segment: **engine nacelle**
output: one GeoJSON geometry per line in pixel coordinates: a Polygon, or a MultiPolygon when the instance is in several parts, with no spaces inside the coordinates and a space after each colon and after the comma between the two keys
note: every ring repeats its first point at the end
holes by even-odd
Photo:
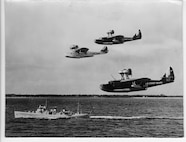
{"type": "Polygon", "coordinates": [[[120,71],[119,72],[119,73],[121,76],[122,77],[121,80],[129,79],[129,75],[133,76],[132,75],[132,71],[129,67],[129,69],[124,69],[120,71]]]}

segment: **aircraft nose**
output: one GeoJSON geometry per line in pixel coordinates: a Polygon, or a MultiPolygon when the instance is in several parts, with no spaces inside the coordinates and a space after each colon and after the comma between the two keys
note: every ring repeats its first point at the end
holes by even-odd
{"type": "Polygon", "coordinates": [[[100,44],[101,42],[98,38],[97,40],[96,38],[95,43],[100,44]]]}
{"type": "Polygon", "coordinates": [[[106,91],[107,89],[105,85],[103,84],[101,84],[100,87],[101,90],[106,91]]]}
{"type": "Polygon", "coordinates": [[[100,87],[101,90],[103,90],[103,84],[101,84],[100,87]]]}
{"type": "Polygon", "coordinates": [[[69,57],[69,54],[66,54],[65,57],[69,57]]]}

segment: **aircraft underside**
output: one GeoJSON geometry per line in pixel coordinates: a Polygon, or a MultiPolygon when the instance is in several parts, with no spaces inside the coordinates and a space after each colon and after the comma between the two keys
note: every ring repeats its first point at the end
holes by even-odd
{"type": "Polygon", "coordinates": [[[98,44],[109,45],[116,44],[120,44],[124,42],[114,41],[107,41],[97,40],[95,42],[98,44]]]}
{"type": "Polygon", "coordinates": [[[116,92],[120,93],[124,92],[128,93],[127,92],[140,91],[146,90],[147,88],[140,89],[132,88],[125,88],[123,89],[111,89],[113,90],[107,89],[102,89],[103,91],[110,92],[116,92]]]}
{"type": "Polygon", "coordinates": [[[72,58],[79,58],[77,59],[82,58],[89,57],[93,57],[93,55],[89,56],[91,55],[83,56],[68,56],[68,55],[65,57],[72,58]]]}
{"type": "Polygon", "coordinates": [[[110,86],[107,84],[102,84],[101,86],[100,84],[100,89],[107,92],[125,92],[140,91],[148,89],[144,87],[138,87],[134,88],[136,87],[124,88],[114,88],[110,86]]]}

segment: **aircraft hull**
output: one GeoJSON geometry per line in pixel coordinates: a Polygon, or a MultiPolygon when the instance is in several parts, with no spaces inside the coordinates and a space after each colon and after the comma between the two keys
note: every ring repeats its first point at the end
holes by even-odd
{"type": "Polygon", "coordinates": [[[78,56],[74,56],[66,55],[67,58],[75,58],[79,59],[82,58],[93,57],[93,55],[88,55],[78,56]]]}
{"type": "Polygon", "coordinates": [[[141,88],[137,87],[139,88],[132,87],[128,88],[130,87],[126,88],[125,87],[121,88],[115,88],[111,86],[108,84],[102,84],[101,86],[100,84],[100,89],[107,92],[127,92],[138,91],[142,91],[147,89],[142,87],[141,88]]]}
{"type": "Polygon", "coordinates": [[[105,41],[97,39],[96,41],[95,39],[95,43],[105,45],[109,45],[118,44],[122,44],[124,42],[120,42],[116,41],[117,42],[111,41],[105,41]]]}

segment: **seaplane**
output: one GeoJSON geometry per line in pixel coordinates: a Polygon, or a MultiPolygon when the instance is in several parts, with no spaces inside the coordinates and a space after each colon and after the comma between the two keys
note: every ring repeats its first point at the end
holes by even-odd
{"type": "Polygon", "coordinates": [[[92,52],[88,51],[89,49],[84,47],[80,48],[79,47],[78,45],[73,45],[71,48],[70,46],[71,52],[66,55],[67,58],[79,58],[77,59],[81,58],[92,57],[95,55],[99,55],[106,54],[108,53],[108,49],[107,46],[103,47],[103,49],[99,52],[92,52]]]}
{"type": "Polygon", "coordinates": [[[125,92],[140,91],[147,90],[147,88],[165,84],[174,82],[175,77],[174,74],[172,67],[169,67],[169,68],[168,72],[164,74],[162,78],[159,80],[153,80],[149,78],[141,78],[133,79],[131,78],[132,74],[132,70],[130,68],[128,69],[124,69],[120,71],[119,72],[120,76],[121,74],[121,78],[122,79],[118,80],[109,81],[108,84],[102,84],[100,85],[100,89],[107,92],[125,92]]]}
{"type": "Polygon", "coordinates": [[[109,35],[106,37],[102,37],[100,38],[95,40],[95,43],[100,44],[106,45],[119,44],[123,44],[125,42],[136,40],[140,39],[142,38],[142,34],[140,30],[139,31],[139,32],[136,36],[136,34],[132,37],[126,37],[122,35],[119,35],[113,36],[114,32],[114,30],[112,30],[106,33],[109,35]]]}

